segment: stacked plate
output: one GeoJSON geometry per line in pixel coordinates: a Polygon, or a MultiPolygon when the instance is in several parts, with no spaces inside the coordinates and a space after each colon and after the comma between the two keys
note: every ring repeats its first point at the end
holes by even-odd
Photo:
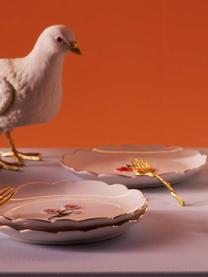
{"type": "Polygon", "coordinates": [[[144,146],[128,145],[118,146],[120,147],[106,146],[90,149],[76,149],[64,155],[61,161],[62,166],[68,169],[72,173],[77,175],[85,179],[98,180],[106,182],[109,184],[118,183],[126,184],[130,188],[142,188],[160,186],[161,184],[157,179],[144,176],[137,176],[131,171],[127,170],[131,164],[132,160],[136,158],[141,158],[147,160],[157,172],[160,175],[167,181],[173,183],[177,183],[193,175],[201,169],[205,164],[207,160],[207,156],[194,149],[185,149],[177,146],[171,147],[167,147],[159,145],[148,145],[144,146]]]}
{"type": "Polygon", "coordinates": [[[12,200],[0,209],[0,231],[13,238],[19,240],[32,243],[45,244],[69,244],[84,243],[98,241],[116,237],[128,229],[131,225],[139,220],[147,212],[147,200],[141,192],[137,190],[128,190],[125,186],[118,184],[110,186],[103,182],[99,181],[82,181],[74,183],[67,181],[63,181],[58,183],[32,183],[21,186],[12,200]]]}
{"type": "Polygon", "coordinates": [[[17,192],[13,198],[7,204],[0,208],[0,232],[4,233],[14,239],[32,243],[45,244],[72,244],[94,242],[116,237],[125,231],[142,217],[146,213],[148,204],[147,200],[141,192],[137,190],[128,188],[152,187],[161,185],[157,179],[146,176],[136,176],[131,167],[131,163],[135,158],[147,160],[151,164],[158,174],[162,176],[166,181],[173,183],[177,183],[191,176],[200,170],[205,164],[208,157],[193,149],[184,149],[180,147],[167,147],[155,145],[147,146],[124,145],[119,147],[104,146],[91,149],[76,149],[64,155],[61,161],[62,166],[66,168],[72,173],[84,179],[83,181],[78,182],[64,181],[56,183],[34,183],[26,184],[18,188],[17,192]]]}

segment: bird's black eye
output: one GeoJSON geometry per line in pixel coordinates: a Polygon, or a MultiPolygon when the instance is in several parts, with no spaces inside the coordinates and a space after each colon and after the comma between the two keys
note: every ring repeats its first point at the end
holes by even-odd
{"type": "Polygon", "coordinates": [[[62,42],[62,39],[63,38],[59,37],[56,39],[58,42],[62,42]]]}

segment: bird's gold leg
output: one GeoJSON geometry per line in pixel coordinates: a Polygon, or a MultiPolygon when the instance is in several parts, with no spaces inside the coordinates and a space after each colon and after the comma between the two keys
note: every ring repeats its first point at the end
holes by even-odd
{"type": "Polygon", "coordinates": [[[0,168],[6,169],[7,170],[18,171],[19,169],[19,164],[6,162],[0,159],[0,168]]]}
{"type": "Polygon", "coordinates": [[[22,161],[25,160],[40,161],[41,159],[41,154],[37,153],[22,153],[18,151],[17,150],[12,139],[10,132],[5,132],[5,134],[9,143],[9,144],[11,147],[11,151],[6,153],[2,153],[2,157],[14,157],[17,161],[17,163],[19,166],[24,164],[23,163],[22,161]]]}

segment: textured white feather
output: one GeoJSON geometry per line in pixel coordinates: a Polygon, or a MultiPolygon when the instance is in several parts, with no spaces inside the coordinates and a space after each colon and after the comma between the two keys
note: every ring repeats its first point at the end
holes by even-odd
{"type": "Polygon", "coordinates": [[[0,81],[0,115],[4,114],[9,108],[12,103],[14,99],[15,94],[14,93],[14,89],[10,83],[5,80],[7,79],[3,79],[1,80],[0,81]]]}

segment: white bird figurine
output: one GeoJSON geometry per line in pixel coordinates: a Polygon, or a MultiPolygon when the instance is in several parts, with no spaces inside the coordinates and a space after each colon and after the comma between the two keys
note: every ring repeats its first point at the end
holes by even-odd
{"type": "Polygon", "coordinates": [[[13,142],[11,135],[11,131],[16,127],[20,126],[47,122],[55,116],[59,110],[62,98],[62,92],[61,79],[63,63],[65,54],[69,52],[81,54],[73,34],[66,26],[60,25],[55,25],[47,28],[42,32],[31,52],[26,56],[22,58],[8,59],[0,59],[0,132],[5,134],[11,147],[11,152],[7,153],[1,153],[0,167],[12,170],[18,170],[23,163],[23,160],[40,160],[42,156],[38,153],[22,153],[18,152],[13,142]],[[2,157],[13,157],[17,162],[13,163],[4,161],[2,157]]]}

